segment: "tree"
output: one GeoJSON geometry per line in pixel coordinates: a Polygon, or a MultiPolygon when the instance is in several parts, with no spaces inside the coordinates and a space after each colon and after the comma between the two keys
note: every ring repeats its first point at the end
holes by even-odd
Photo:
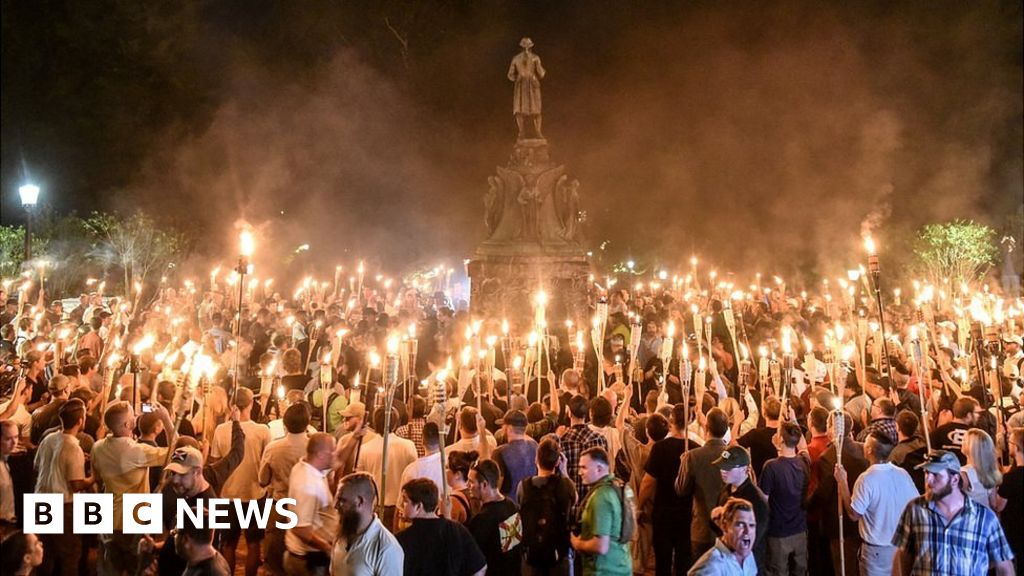
{"type": "Polygon", "coordinates": [[[6,278],[10,278],[17,275],[20,271],[24,256],[24,251],[25,229],[19,226],[0,226],[0,277],[6,278]]]}
{"type": "Polygon", "coordinates": [[[983,277],[994,262],[998,251],[995,241],[995,232],[992,228],[971,221],[955,220],[947,223],[926,225],[919,230],[915,252],[924,273],[937,285],[947,278],[952,286],[959,286],[963,283],[971,283],[983,277]]]}
{"type": "Polygon", "coordinates": [[[165,269],[184,249],[186,245],[184,235],[174,230],[158,228],[156,222],[144,213],[138,212],[127,218],[121,218],[115,215],[95,212],[85,222],[86,227],[97,237],[98,243],[92,254],[94,258],[104,263],[116,265],[122,269],[124,281],[124,292],[128,294],[136,282],[144,284],[151,273],[165,269]]]}

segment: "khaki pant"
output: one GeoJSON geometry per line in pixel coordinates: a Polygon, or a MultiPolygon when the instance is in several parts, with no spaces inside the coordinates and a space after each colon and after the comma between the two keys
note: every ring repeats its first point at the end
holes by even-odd
{"type": "Polygon", "coordinates": [[[862,543],[860,547],[859,554],[860,567],[859,574],[862,576],[877,576],[888,575],[892,573],[893,561],[897,548],[894,546],[879,546],[866,543],[862,543]]]}
{"type": "Polygon", "coordinates": [[[806,575],[808,570],[807,559],[807,532],[802,532],[791,536],[779,538],[768,537],[768,559],[766,572],[770,576],[781,576],[785,575],[802,576],[806,575]]]}

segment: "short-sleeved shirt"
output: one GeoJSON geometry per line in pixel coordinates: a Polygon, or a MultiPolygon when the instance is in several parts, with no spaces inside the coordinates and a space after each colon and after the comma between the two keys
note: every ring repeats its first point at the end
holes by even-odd
{"type": "Polygon", "coordinates": [[[859,523],[859,532],[862,540],[866,543],[877,546],[889,546],[902,513],[908,503],[919,495],[909,474],[904,470],[890,463],[881,463],[873,465],[855,481],[851,497],[851,508],[862,517],[859,523]]]}
{"type": "Polygon", "coordinates": [[[807,461],[801,456],[794,457],[779,457],[766,462],[759,483],[761,489],[769,498],[769,526],[767,536],[771,538],[781,538],[795,535],[807,531],[807,515],[803,505],[803,499],[809,483],[809,467],[807,461]]]}
{"type": "Polygon", "coordinates": [[[769,460],[776,457],[778,452],[773,442],[773,437],[778,429],[765,427],[763,428],[756,428],[737,438],[737,443],[741,446],[747,449],[750,454],[752,465],[756,475],[760,475],[763,469],[764,464],[769,460]]]}
{"type": "Polygon", "coordinates": [[[536,441],[530,438],[511,441],[498,447],[494,452],[492,457],[499,466],[502,478],[500,492],[514,503],[518,505],[517,496],[517,489],[521,480],[537,475],[536,456],[538,445],[536,441]]]}
{"type": "Polygon", "coordinates": [[[269,485],[271,497],[276,500],[287,497],[289,487],[288,483],[292,468],[305,456],[309,437],[304,433],[296,434],[288,433],[285,437],[270,442],[264,451],[260,462],[259,477],[261,485],[269,485]]]}
{"type": "Polygon", "coordinates": [[[35,491],[39,493],[63,493],[65,503],[72,502],[73,492],[68,484],[72,481],[85,479],[85,458],[77,437],[73,435],[61,433],[53,433],[43,439],[37,449],[35,460],[35,468],[37,472],[37,479],[35,491]]]}
{"type": "MultiPolygon", "coordinates": [[[[226,498],[236,498],[244,500],[254,500],[265,496],[265,491],[258,482],[258,472],[264,450],[270,442],[270,431],[266,425],[247,420],[240,423],[245,436],[243,457],[241,463],[229,475],[220,491],[220,496],[226,498]]],[[[217,426],[214,433],[210,453],[211,459],[223,457],[230,452],[231,444],[232,422],[228,421],[217,426]]]]}
{"type": "Polygon", "coordinates": [[[113,512],[114,531],[122,531],[123,523],[123,494],[128,493],[149,493],[148,467],[162,466],[166,458],[168,449],[155,447],[139,443],[132,438],[111,436],[100,440],[95,443],[91,452],[91,463],[93,471],[102,481],[105,491],[113,494],[114,507],[113,512]]]}
{"type": "Polygon", "coordinates": [[[512,576],[519,573],[519,566],[518,557],[514,550],[508,551],[503,551],[500,531],[500,525],[518,512],[518,507],[506,497],[501,500],[482,504],[480,510],[466,525],[487,560],[487,574],[497,576],[512,576]]]}
{"type": "Polygon", "coordinates": [[[1011,560],[1013,555],[1003,531],[994,513],[989,509],[974,502],[970,498],[964,497],[964,506],[948,524],[944,516],[933,502],[922,496],[911,501],[905,508],[891,544],[903,550],[904,557],[913,562],[911,574],[921,576],[935,574],[986,574],[991,563],[1011,560]]]}
{"type": "Polygon", "coordinates": [[[224,557],[218,552],[209,558],[187,567],[181,576],[231,576],[231,571],[224,557]]]}
{"type": "MultiPolygon", "coordinates": [[[[328,542],[333,541],[336,535],[338,519],[333,504],[333,500],[326,476],[329,471],[322,471],[311,465],[305,460],[300,460],[293,468],[289,478],[289,488],[288,497],[297,500],[293,509],[297,517],[297,527],[311,527],[316,534],[328,542]]],[[[285,543],[288,551],[296,555],[303,555],[318,551],[308,545],[294,533],[294,529],[285,533],[285,543]]]]}
{"type": "Polygon", "coordinates": [[[613,483],[613,476],[609,475],[592,485],[582,511],[580,538],[585,540],[601,536],[609,536],[609,550],[603,555],[583,554],[583,575],[624,576],[632,576],[632,561],[628,543],[619,543],[623,522],[623,509],[621,499],[613,483]]]}
{"type": "Polygon", "coordinates": [[[946,450],[954,453],[960,461],[961,465],[966,464],[966,458],[962,453],[961,448],[967,432],[970,428],[968,425],[953,421],[942,425],[934,429],[931,433],[930,439],[932,449],[939,450],[946,450]]]}
{"type": "Polygon", "coordinates": [[[486,560],[482,552],[466,527],[456,522],[441,518],[419,518],[413,520],[411,525],[396,535],[405,553],[405,558],[403,574],[407,576],[434,576],[438,575],[471,576],[486,566],[486,560]]]}
{"type": "Polygon", "coordinates": [[[331,560],[331,576],[385,576],[402,573],[404,562],[404,553],[397,539],[386,529],[378,518],[374,518],[365,531],[348,541],[341,537],[336,540],[332,549],[331,560]]]}
{"type": "MultiPolygon", "coordinates": [[[[674,437],[667,437],[654,443],[649,456],[646,462],[644,471],[656,481],[656,486],[653,507],[652,520],[653,524],[679,524],[680,516],[686,510],[686,500],[676,493],[675,484],[678,475],[680,463],[680,458],[684,451],[687,441],[683,439],[674,437]]],[[[680,529],[686,528],[680,525],[680,529]]]]}
{"type": "Polygon", "coordinates": [[[1024,468],[1015,465],[1003,478],[1002,482],[998,489],[999,497],[1006,499],[1006,505],[1000,515],[1000,519],[1005,533],[1016,558],[1024,558],[1024,468]]]}

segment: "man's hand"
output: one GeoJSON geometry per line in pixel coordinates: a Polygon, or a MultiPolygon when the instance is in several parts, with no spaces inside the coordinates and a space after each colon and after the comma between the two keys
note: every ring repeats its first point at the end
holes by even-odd
{"type": "Polygon", "coordinates": [[[837,463],[834,469],[834,477],[837,483],[843,486],[848,486],[847,473],[841,464],[837,463]]]}
{"type": "Polygon", "coordinates": [[[230,417],[232,421],[237,422],[240,420],[240,411],[238,407],[236,406],[232,406],[231,411],[230,417]]]}

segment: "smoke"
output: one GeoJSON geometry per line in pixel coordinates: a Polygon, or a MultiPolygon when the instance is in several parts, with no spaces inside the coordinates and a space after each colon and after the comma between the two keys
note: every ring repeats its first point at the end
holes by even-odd
{"type": "Polygon", "coordinates": [[[861,235],[872,233],[885,251],[905,250],[912,231],[925,222],[961,217],[996,223],[1024,194],[1021,178],[1021,4],[861,4],[845,6],[787,2],[750,7],[723,4],[669,3],[595,10],[586,2],[556,7],[512,4],[432,15],[401,59],[387,57],[391,34],[372,19],[344,29],[349,43],[320,64],[291,75],[284,55],[231,59],[212,121],[188,138],[171,134],[142,167],[127,199],[201,228],[207,254],[232,253],[232,223],[241,217],[259,227],[261,245],[279,257],[308,242],[310,263],[328,266],[361,258],[392,268],[466,258],[484,235],[481,198],[494,166],[506,163],[512,145],[511,86],[503,75],[522,35],[532,36],[549,75],[543,80],[544,128],[554,159],[580,180],[591,246],[610,240],[608,257],[632,256],[680,266],[694,253],[741,273],[834,274],[859,254],[861,235]]]}

